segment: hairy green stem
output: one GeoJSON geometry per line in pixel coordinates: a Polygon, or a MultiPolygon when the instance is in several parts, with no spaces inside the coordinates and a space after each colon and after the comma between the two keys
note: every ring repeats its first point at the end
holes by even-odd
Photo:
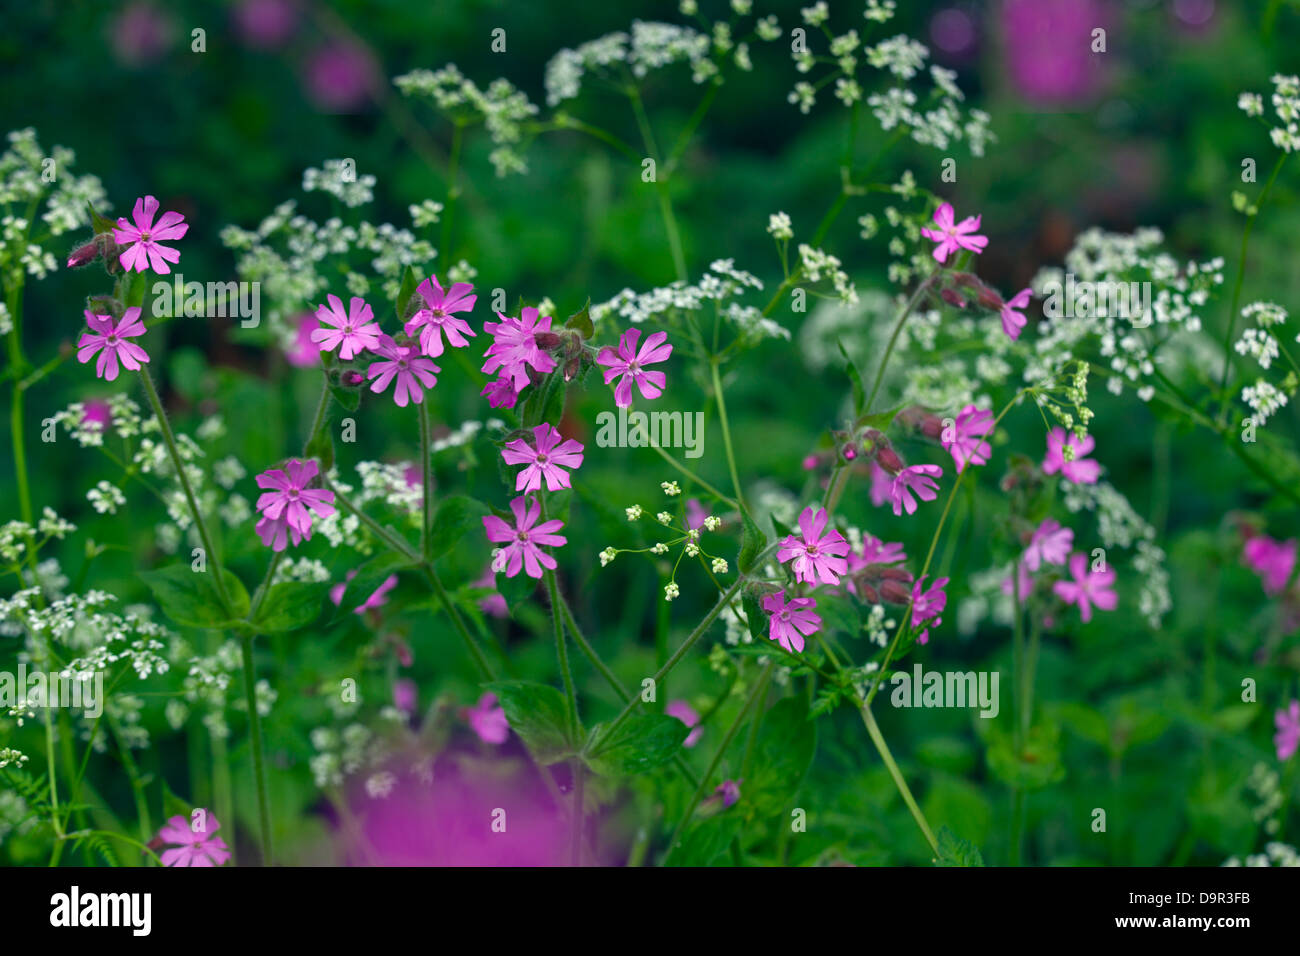
{"type": "Polygon", "coordinates": [[[274,866],[274,857],[270,808],[263,748],[261,721],[257,706],[255,672],[252,637],[250,633],[244,632],[240,637],[244,691],[248,711],[259,815],[263,866],[274,866]]]}
{"type": "Polygon", "coordinates": [[[936,838],[907,784],[885,741],[868,704],[864,703],[859,710],[871,740],[876,747],[906,805],[934,854],[938,856],[939,850],[936,838]]]}

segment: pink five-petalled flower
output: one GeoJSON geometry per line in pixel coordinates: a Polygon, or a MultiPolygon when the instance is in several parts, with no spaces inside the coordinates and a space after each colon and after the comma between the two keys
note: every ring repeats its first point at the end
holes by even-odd
{"type": "Polygon", "coordinates": [[[1103,610],[1114,610],[1119,600],[1113,588],[1116,573],[1109,567],[1096,571],[1089,570],[1086,555],[1077,551],[1069,558],[1069,573],[1072,580],[1060,580],[1053,585],[1053,592],[1067,604],[1077,605],[1083,622],[1091,621],[1093,606],[1103,610]]]}
{"type": "Polygon", "coordinates": [[[934,259],[943,264],[948,255],[960,249],[967,249],[977,254],[982,253],[988,242],[987,237],[974,233],[980,226],[981,216],[968,217],[959,223],[955,222],[954,210],[951,204],[943,203],[936,210],[932,218],[939,229],[923,228],[921,234],[938,244],[933,252],[934,259]]]}
{"type": "MultiPolygon", "coordinates": [[[[387,593],[393,589],[400,581],[395,573],[387,577],[366,599],[355,608],[354,613],[358,615],[364,615],[365,611],[378,608],[387,603],[387,593]]],[[[347,589],[348,584],[357,574],[357,570],[348,570],[344,581],[331,586],[329,593],[330,599],[336,606],[340,605],[347,589]]]]}
{"type": "Polygon", "coordinates": [[[287,539],[291,536],[295,545],[311,538],[312,516],[327,517],[335,513],[334,492],[327,490],[307,487],[320,471],[317,462],[313,460],[301,461],[294,459],[287,462],[284,469],[270,469],[256,476],[256,484],[266,492],[259,496],[256,507],[262,515],[255,528],[263,543],[278,552],[286,549],[287,539]]]}
{"type": "Polygon", "coordinates": [[[1080,441],[1073,432],[1068,433],[1060,426],[1052,428],[1047,437],[1047,454],[1042,464],[1043,473],[1050,475],[1060,472],[1066,479],[1077,484],[1092,484],[1097,482],[1100,475],[1100,464],[1095,460],[1084,458],[1095,448],[1095,439],[1089,434],[1080,441]],[[1073,459],[1066,461],[1064,451],[1064,447],[1070,447],[1073,451],[1073,459]]]}
{"type": "Polygon", "coordinates": [[[1020,311],[1028,307],[1032,294],[1032,288],[1025,288],[1000,306],[1000,316],[1003,332],[1013,340],[1018,338],[1027,323],[1027,317],[1020,311]]]}
{"type": "Polygon", "coordinates": [[[606,367],[604,374],[605,383],[609,384],[619,377],[619,382],[615,389],[616,406],[629,407],[632,401],[632,386],[634,381],[644,398],[652,400],[660,396],[666,383],[665,373],[657,371],[645,371],[644,366],[664,361],[672,354],[673,346],[666,344],[667,333],[662,331],[650,334],[638,349],[640,329],[629,329],[621,336],[618,349],[607,346],[599,351],[596,362],[606,367]]]}
{"type": "Polygon", "coordinates": [[[1069,557],[1073,542],[1073,531],[1060,525],[1056,520],[1047,517],[1032,534],[1023,556],[1023,564],[1028,571],[1037,572],[1044,562],[1053,565],[1064,565],[1069,557]]]}
{"type": "Polygon", "coordinates": [[[499,705],[497,695],[487,691],[479,699],[475,706],[466,710],[466,719],[477,736],[487,744],[500,744],[505,742],[509,735],[509,725],[504,709],[499,705]]]}
{"type": "Polygon", "coordinates": [[[894,478],[890,493],[895,516],[900,515],[904,509],[910,515],[916,511],[917,504],[913,497],[913,492],[923,501],[933,501],[937,496],[937,484],[933,479],[942,475],[942,468],[937,465],[916,465],[903,468],[894,478]]]}
{"type": "Polygon", "coordinates": [[[850,552],[850,545],[839,532],[833,529],[823,535],[828,519],[826,510],[809,506],[799,516],[799,525],[802,537],[786,536],[776,554],[781,564],[793,559],[793,569],[796,581],[814,586],[821,582],[834,585],[839,583],[839,575],[847,573],[848,563],[845,556],[850,552]]]}
{"type": "Polygon", "coordinates": [[[366,377],[373,380],[371,392],[382,393],[395,378],[394,400],[398,407],[405,407],[410,400],[419,405],[423,400],[424,389],[433,387],[436,383],[436,375],[442,371],[432,360],[420,354],[414,345],[399,345],[389,336],[381,334],[378,345],[372,350],[381,357],[379,361],[372,361],[366,370],[366,377]]]}
{"type": "Polygon", "coordinates": [[[993,430],[995,421],[992,411],[980,409],[973,405],[968,405],[959,412],[950,428],[944,428],[941,434],[942,446],[951,454],[959,475],[967,464],[982,465],[987,463],[991,454],[991,447],[985,439],[993,430]]]}
{"type": "Polygon", "coordinates": [[[182,214],[170,211],[163,214],[155,223],[154,219],[160,203],[153,195],[137,199],[134,206],[131,223],[124,218],[119,218],[113,230],[114,241],[119,245],[128,247],[120,256],[120,264],[128,271],[144,272],[148,267],[158,274],[170,274],[170,263],[179,262],[180,252],[172,247],[160,245],[161,241],[180,240],[189,229],[182,214]]]}
{"type": "Polygon", "coordinates": [[[540,545],[561,546],[567,543],[567,538],[554,533],[563,527],[563,521],[553,519],[537,524],[541,514],[540,504],[533,498],[517,497],[509,504],[516,520],[513,528],[504,520],[494,515],[484,516],[482,520],[488,541],[503,545],[495,554],[491,567],[494,572],[504,571],[509,578],[518,575],[522,565],[529,577],[538,578],[542,577],[542,567],[553,570],[556,566],[555,558],[540,549],[540,545]]]}
{"type": "Polygon", "coordinates": [[[690,729],[682,745],[688,748],[694,747],[703,733],[704,728],[700,726],[700,714],[684,700],[672,700],[665,705],[665,714],[676,718],[684,723],[690,729]]]}
{"type": "Polygon", "coordinates": [[[473,286],[468,283],[455,283],[445,292],[434,275],[417,285],[417,293],[424,299],[425,307],[418,310],[404,325],[407,336],[414,336],[418,330],[420,347],[425,355],[436,358],[445,350],[441,337],[445,333],[449,346],[460,348],[470,345],[465,336],[476,337],[469,324],[453,313],[472,311],[478,297],[473,294],[473,286]]]}
{"type": "Polygon", "coordinates": [[[944,588],[949,581],[947,577],[937,578],[928,589],[924,588],[925,575],[913,583],[912,600],[912,621],[915,626],[926,626],[916,640],[921,644],[926,644],[928,641],[930,621],[936,627],[942,623],[941,614],[946,606],[947,597],[944,588]]]}
{"type": "Polygon", "coordinates": [[[180,815],[172,817],[163,825],[158,834],[158,839],[172,847],[163,851],[160,858],[164,867],[216,867],[228,862],[231,854],[223,839],[214,835],[220,826],[215,816],[203,809],[193,822],[180,815]]]}
{"type": "Polygon", "coordinates": [[[346,361],[363,352],[377,348],[382,333],[379,325],[374,319],[372,307],[360,297],[351,297],[346,313],[338,296],[331,294],[327,296],[327,304],[317,307],[316,316],[321,326],[311,333],[311,340],[319,345],[320,351],[333,351],[337,346],[340,358],[346,361]]]}
{"type": "Polygon", "coordinates": [[[571,439],[563,440],[559,431],[549,424],[544,423],[533,428],[534,440],[532,446],[522,438],[507,442],[502,451],[503,460],[510,465],[527,465],[517,476],[516,491],[531,492],[539,489],[544,477],[548,491],[554,491],[571,487],[570,480],[565,468],[577,469],[583,462],[583,444],[571,439]]]}
{"type": "Polygon", "coordinates": [[[1279,594],[1284,590],[1296,565],[1297,551],[1297,543],[1294,538],[1284,542],[1260,534],[1252,537],[1245,543],[1243,550],[1243,560],[1260,578],[1265,593],[1271,596],[1279,594]]]}
{"type": "Polygon", "coordinates": [[[1275,714],[1275,725],[1277,729],[1274,739],[1278,761],[1285,761],[1295,754],[1300,745],[1300,700],[1293,700],[1287,710],[1279,709],[1275,714]]]}
{"type": "Polygon", "coordinates": [[[518,319],[498,313],[499,323],[484,323],[484,330],[494,337],[494,342],[486,351],[482,371],[490,374],[500,370],[499,379],[508,380],[517,394],[529,385],[528,369],[544,374],[554,370],[557,364],[552,356],[537,345],[536,334],[550,331],[552,316],[539,316],[536,307],[524,307],[518,319]]]}
{"type": "Polygon", "coordinates": [[[812,610],[816,605],[815,599],[808,597],[785,600],[785,591],[781,590],[762,599],[762,606],[769,616],[769,638],[789,652],[803,652],[806,638],[821,629],[822,619],[812,610]]]}
{"type": "Polygon", "coordinates": [[[122,318],[115,323],[111,316],[95,314],[88,310],[84,312],[90,331],[83,332],[78,342],[78,361],[84,364],[97,354],[96,375],[108,381],[114,381],[119,373],[119,362],[128,370],[135,371],[150,361],[148,354],[139,346],[126,340],[145,334],[146,329],[140,317],[141,307],[132,307],[125,310],[122,318]]]}

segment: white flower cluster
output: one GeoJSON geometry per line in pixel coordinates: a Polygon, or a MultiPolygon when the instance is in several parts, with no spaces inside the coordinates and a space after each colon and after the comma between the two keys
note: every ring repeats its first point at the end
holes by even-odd
{"type": "Polygon", "coordinates": [[[519,145],[523,137],[524,122],[539,112],[538,107],[507,80],[498,77],[483,90],[462,74],[453,63],[435,71],[419,69],[395,78],[394,83],[405,96],[424,96],[456,123],[463,123],[482,121],[495,147],[489,157],[498,176],[527,172],[527,166],[519,145]]]}
{"type": "MultiPolygon", "coordinates": [[[[70,171],[76,160],[74,152],[58,145],[47,155],[38,144],[34,129],[27,128],[8,133],[8,147],[0,156],[0,203],[6,207],[37,211],[44,200],[44,210],[40,215],[43,231],[51,237],[57,237],[67,232],[89,226],[88,202],[103,213],[109,206],[102,183],[93,175],[77,176],[70,171]]],[[[41,280],[58,267],[54,254],[29,238],[33,224],[28,215],[23,217],[7,215],[0,221],[0,273],[6,286],[19,286],[25,273],[41,280]]]]}
{"type": "Polygon", "coordinates": [[[332,159],[325,161],[322,169],[308,168],[303,173],[302,187],[305,192],[322,191],[334,196],[350,209],[373,201],[373,189],[377,181],[373,174],[357,175],[354,160],[332,159]]]}
{"type": "Polygon", "coordinates": [[[552,107],[579,95],[584,75],[589,72],[608,77],[606,68],[617,63],[625,63],[635,77],[642,78],[650,72],[678,62],[686,62],[691,66],[694,82],[701,83],[717,74],[717,66],[708,56],[715,44],[720,52],[729,52],[732,46],[729,27],[716,32],[713,38],[692,28],[659,22],[646,22],[638,20],[633,22],[630,35],[624,32],[615,32],[583,44],[574,49],[560,49],[545,67],[545,85],[548,105],[552,107]]]}
{"type": "Polygon", "coordinates": [[[320,560],[308,558],[282,560],[277,566],[271,583],[296,582],[321,583],[329,581],[331,576],[328,568],[320,560]]]}
{"type": "Polygon", "coordinates": [[[798,251],[803,276],[812,282],[828,281],[834,289],[839,302],[851,306],[858,301],[857,290],[843,269],[838,258],[808,244],[799,244],[798,251]]]}
{"type": "Polygon", "coordinates": [[[362,724],[354,723],[344,727],[341,732],[327,727],[317,727],[310,732],[310,740],[317,753],[310,760],[309,764],[317,786],[322,789],[342,786],[345,776],[356,772],[375,760],[377,756],[371,752],[372,732],[362,724]]]}
{"type": "MultiPolygon", "coordinates": [[[[1300,76],[1276,74],[1271,78],[1274,88],[1271,100],[1278,122],[1270,128],[1270,138],[1276,147],[1287,153],[1300,150],[1300,76]]],[[[1239,95],[1238,106],[1249,116],[1263,118],[1264,112],[1263,98],[1260,94],[1243,92],[1239,95]]]]}
{"type": "MultiPolygon", "coordinates": [[[[1255,326],[1244,329],[1241,337],[1235,345],[1236,353],[1252,356],[1263,370],[1269,370],[1280,354],[1284,354],[1294,369],[1294,361],[1290,353],[1285,351],[1271,330],[1277,330],[1288,320],[1287,310],[1275,302],[1255,301],[1242,308],[1241,315],[1248,320],[1254,319],[1255,326]]],[[[1241,398],[1251,411],[1251,419],[1256,426],[1263,427],[1271,416],[1285,406],[1300,386],[1296,373],[1293,369],[1276,385],[1261,377],[1252,385],[1244,387],[1241,398]]]]}

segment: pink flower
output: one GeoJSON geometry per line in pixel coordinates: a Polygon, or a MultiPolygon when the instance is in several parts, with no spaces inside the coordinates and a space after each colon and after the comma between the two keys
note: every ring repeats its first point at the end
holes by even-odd
{"type": "Polygon", "coordinates": [[[880,507],[891,501],[894,477],[874,460],[871,463],[869,495],[873,506],[880,507]]]}
{"type": "Polygon", "coordinates": [[[814,634],[821,628],[822,620],[812,609],[816,606],[815,599],[806,597],[785,601],[785,590],[763,597],[762,607],[769,615],[769,638],[789,652],[803,652],[805,645],[805,637],[814,634]]]}
{"type": "Polygon", "coordinates": [[[1053,565],[1064,565],[1069,556],[1073,541],[1073,530],[1063,527],[1053,519],[1047,517],[1033,533],[1023,556],[1023,564],[1028,571],[1037,571],[1043,562],[1053,565]]]}
{"type": "Polygon", "coordinates": [[[944,263],[948,255],[960,249],[966,249],[978,254],[984,250],[988,241],[986,237],[974,234],[980,226],[981,216],[969,217],[956,224],[952,204],[943,203],[936,209],[933,218],[939,229],[922,228],[921,234],[938,244],[932,254],[939,263],[944,263]]]}
{"type": "MultiPolygon", "coordinates": [[[[923,589],[925,576],[913,583],[912,600],[912,621],[915,626],[923,626],[932,621],[935,627],[943,622],[940,615],[946,606],[947,597],[944,588],[950,579],[946,577],[937,578],[928,589],[923,589]]],[[[919,645],[928,643],[929,630],[928,625],[917,638],[919,645]]]]}
{"type": "Polygon", "coordinates": [[[143,272],[150,267],[156,274],[170,274],[170,263],[179,262],[180,252],[168,246],[159,245],[161,241],[180,240],[189,229],[182,214],[175,212],[165,212],[155,224],[154,217],[159,207],[159,201],[152,195],[137,199],[132,214],[134,225],[120,217],[113,231],[114,241],[120,246],[130,246],[120,255],[120,263],[125,270],[143,272]]]}
{"type": "Polygon", "coordinates": [[[918,465],[905,467],[894,478],[890,493],[895,516],[900,515],[904,509],[911,516],[918,506],[912,496],[912,491],[923,501],[933,501],[937,496],[937,483],[931,479],[942,475],[942,467],[935,465],[918,465]]]}
{"type": "Polygon", "coordinates": [[[469,345],[465,335],[476,337],[468,323],[453,314],[457,312],[467,312],[473,309],[477,296],[472,294],[473,286],[467,283],[455,283],[445,293],[434,275],[420,283],[416,290],[427,306],[417,311],[405,324],[405,333],[413,337],[418,329],[421,350],[428,356],[435,357],[441,355],[444,349],[441,335],[446,334],[448,344],[454,347],[465,347],[469,345]]]}
{"type": "Polygon", "coordinates": [[[608,346],[601,349],[595,362],[607,367],[604,373],[604,382],[608,385],[617,377],[622,377],[615,389],[616,404],[621,407],[629,407],[632,401],[632,385],[634,381],[644,398],[652,400],[660,396],[666,383],[664,372],[644,371],[643,366],[664,361],[671,355],[673,347],[666,344],[667,333],[662,331],[650,334],[638,351],[639,329],[629,329],[622,334],[617,352],[608,346]]]}
{"type": "MultiPolygon", "coordinates": [[[[392,574],[382,582],[370,596],[365,601],[355,608],[354,614],[362,615],[365,611],[378,608],[387,603],[387,593],[399,584],[397,574],[392,574]]],[[[340,605],[348,583],[356,576],[356,570],[351,570],[346,573],[345,582],[338,583],[331,587],[329,594],[331,600],[336,606],[340,605]]]]}
{"type": "Polygon", "coordinates": [[[991,454],[991,446],[983,439],[992,432],[994,427],[994,417],[991,411],[978,409],[975,405],[968,405],[958,413],[951,429],[944,429],[941,438],[943,446],[952,456],[959,475],[967,464],[982,465],[987,463],[991,454]]]}
{"type": "Polygon", "coordinates": [[[233,18],[240,35],[250,46],[266,49],[277,47],[289,39],[295,27],[298,14],[293,0],[242,0],[234,11],[233,18]]]}
{"type": "Polygon", "coordinates": [[[230,852],[223,840],[214,834],[221,827],[215,816],[204,809],[194,823],[202,825],[197,829],[185,817],[178,815],[171,818],[163,825],[158,834],[158,839],[173,846],[161,854],[161,862],[166,867],[209,867],[220,866],[229,860],[230,852]]]}
{"type": "Polygon", "coordinates": [[[1017,562],[1015,566],[1015,579],[1009,576],[1001,581],[1001,593],[1014,597],[1017,596],[1013,591],[1013,587],[1018,589],[1018,598],[1023,602],[1032,590],[1033,582],[1031,574],[1022,562],[1017,562]]]}
{"type": "Polygon", "coordinates": [[[398,679],[393,686],[393,704],[398,710],[408,714],[413,713],[417,705],[418,697],[418,689],[416,683],[409,679],[398,679]]]}
{"type": "Polygon", "coordinates": [[[704,508],[698,499],[693,498],[686,501],[685,510],[685,518],[687,530],[703,528],[705,519],[710,516],[710,512],[704,508]]]}
{"type": "Polygon", "coordinates": [[[555,491],[571,487],[569,476],[564,468],[578,468],[583,462],[583,444],[571,439],[561,441],[561,433],[551,425],[545,423],[534,428],[534,444],[530,445],[522,438],[507,442],[502,451],[503,460],[510,465],[527,465],[517,476],[516,491],[531,492],[539,489],[544,477],[548,491],[555,491]]]}
{"type": "Polygon", "coordinates": [[[301,461],[294,459],[287,462],[285,469],[270,469],[258,475],[255,480],[259,487],[267,490],[257,499],[256,508],[262,515],[255,529],[265,544],[277,552],[284,550],[288,536],[292,536],[294,545],[311,538],[312,512],[320,517],[327,517],[335,513],[333,491],[307,487],[320,471],[317,462],[313,460],[301,461]]]}
{"type": "Polygon", "coordinates": [[[83,404],[81,423],[83,428],[94,426],[102,433],[112,424],[112,413],[110,403],[100,400],[89,400],[83,404]]]}
{"type": "Polygon", "coordinates": [[[347,361],[368,350],[377,349],[382,334],[380,326],[375,322],[372,307],[360,297],[352,296],[345,314],[339,296],[331,294],[327,296],[327,304],[317,307],[316,316],[322,326],[311,334],[311,339],[319,345],[321,351],[333,351],[337,346],[341,360],[347,361]]]}
{"type": "Polygon", "coordinates": [[[515,520],[514,528],[498,517],[491,515],[482,518],[487,538],[491,542],[506,545],[495,552],[491,567],[494,573],[504,571],[509,578],[519,574],[522,564],[529,577],[538,578],[542,577],[542,567],[553,570],[556,566],[555,558],[540,550],[539,545],[561,546],[567,543],[567,539],[554,533],[563,527],[563,522],[553,519],[537,525],[541,512],[540,506],[534,498],[517,497],[510,504],[515,520]]]}
{"type": "Polygon", "coordinates": [[[1251,537],[1245,544],[1243,551],[1243,561],[1260,577],[1265,593],[1271,596],[1279,594],[1284,590],[1296,565],[1297,551],[1297,543],[1295,539],[1281,542],[1262,534],[1251,537]]]}
{"type": "Polygon", "coordinates": [[[871,565],[887,565],[894,564],[907,560],[902,543],[887,543],[869,534],[864,534],[862,548],[860,553],[849,553],[849,564],[855,569],[871,565]]]}
{"type": "Polygon", "coordinates": [[[505,743],[509,735],[509,726],[504,709],[498,705],[496,695],[489,692],[482,695],[475,706],[466,710],[466,718],[474,732],[486,743],[493,744],[505,743]]]}
{"type": "Polygon", "coordinates": [[[1077,484],[1089,484],[1096,483],[1100,474],[1100,466],[1098,462],[1084,458],[1095,448],[1095,439],[1089,434],[1080,442],[1073,432],[1068,433],[1059,426],[1051,429],[1047,438],[1047,455],[1042,465],[1044,473],[1050,475],[1060,471],[1065,478],[1077,484]],[[1072,460],[1066,462],[1063,449],[1067,446],[1075,451],[1072,460]]]}
{"type": "Polygon", "coordinates": [[[1116,573],[1108,567],[1100,571],[1090,571],[1087,566],[1087,556],[1077,551],[1069,558],[1069,572],[1072,580],[1057,581],[1053,586],[1054,593],[1067,604],[1077,605],[1083,622],[1091,621],[1093,605],[1102,610],[1113,610],[1117,606],[1118,600],[1113,588],[1116,573]]]}
{"type": "Polygon", "coordinates": [[[724,809],[728,808],[735,804],[740,798],[740,789],[739,784],[743,782],[743,778],[738,780],[727,780],[718,785],[715,789],[714,793],[721,796],[724,809]]]}
{"type": "Polygon", "coordinates": [[[488,398],[490,407],[514,408],[517,402],[518,394],[510,378],[504,377],[490,381],[479,394],[488,398]]]}
{"type": "Polygon", "coordinates": [[[537,345],[535,337],[538,333],[550,331],[552,319],[549,315],[540,317],[535,307],[524,307],[518,319],[499,314],[500,323],[484,323],[484,330],[494,337],[494,342],[486,351],[482,371],[493,374],[500,368],[500,378],[509,382],[517,393],[529,385],[528,368],[543,374],[553,371],[556,366],[555,359],[537,345]]]}
{"type": "Polygon", "coordinates": [[[1001,306],[1000,311],[1000,316],[1004,333],[1014,340],[1018,338],[1027,323],[1027,319],[1018,309],[1022,310],[1028,306],[1032,295],[1032,288],[1025,288],[1001,306]]]}
{"type": "Polygon", "coordinates": [[[1295,754],[1300,744],[1300,700],[1293,700],[1287,710],[1279,709],[1275,714],[1275,725],[1277,729],[1274,739],[1278,761],[1285,761],[1295,754]]]}
{"type": "MultiPolygon", "coordinates": [[[[493,590],[493,592],[479,600],[479,607],[484,613],[497,618],[506,618],[509,613],[508,606],[504,598],[500,593],[493,590]]],[[[495,589],[495,576],[490,565],[484,569],[483,574],[473,582],[472,586],[480,588],[495,589]]]]}
{"type": "Polygon", "coordinates": [[[133,371],[137,370],[150,361],[148,354],[139,346],[126,340],[145,334],[146,330],[140,317],[141,307],[132,307],[125,310],[122,318],[115,324],[110,316],[95,314],[85,309],[84,314],[91,331],[83,332],[78,342],[78,362],[85,364],[98,353],[96,375],[108,381],[114,381],[119,373],[119,360],[126,369],[133,371]]]}
{"type": "Polygon", "coordinates": [[[294,320],[295,334],[292,344],[285,348],[285,356],[290,365],[297,367],[315,367],[321,364],[319,345],[312,339],[312,335],[320,328],[320,324],[314,314],[304,313],[294,320]]]}
{"type": "Polygon", "coordinates": [[[408,345],[398,346],[390,336],[380,334],[378,345],[372,350],[383,360],[371,362],[366,370],[366,378],[374,380],[370,391],[377,393],[382,393],[396,376],[394,399],[397,407],[405,407],[410,400],[418,404],[423,401],[424,389],[433,387],[436,383],[436,374],[442,370],[429,359],[421,355],[415,346],[408,345]]]}
{"type": "Polygon", "coordinates": [[[324,111],[337,113],[353,111],[363,104],[376,84],[377,69],[373,58],[366,47],[347,41],[322,46],[309,54],[304,67],[303,77],[309,97],[324,111]]]}
{"type": "Polygon", "coordinates": [[[815,586],[819,581],[829,584],[839,584],[839,575],[847,573],[848,564],[844,556],[850,552],[849,544],[838,531],[832,529],[829,533],[822,534],[829,518],[825,510],[809,506],[800,514],[799,523],[802,539],[789,535],[782,542],[777,554],[778,560],[783,563],[794,558],[792,567],[797,581],[815,586]]]}
{"type": "Polygon", "coordinates": [[[665,705],[665,713],[682,721],[688,728],[692,728],[683,742],[683,746],[689,748],[694,747],[703,733],[704,728],[699,726],[700,718],[699,714],[684,700],[672,700],[665,705]]]}

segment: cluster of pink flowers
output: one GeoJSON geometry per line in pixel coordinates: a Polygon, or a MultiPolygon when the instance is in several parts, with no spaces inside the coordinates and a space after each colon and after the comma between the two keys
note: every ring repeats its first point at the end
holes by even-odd
{"type": "Polygon", "coordinates": [[[256,484],[266,492],[259,497],[255,507],[262,514],[254,529],[265,545],[278,552],[285,549],[290,538],[296,547],[303,539],[311,540],[312,516],[327,517],[335,513],[334,492],[309,486],[319,473],[319,466],[315,460],[300,461],[295,459],[286,463],[285,469],[270,469],[256,476],[256,484]]]}
{"type": "Polygon", "coordinates": [[[1101,467],[1099,463],[1084,456],[1092,452],[1095,446],[1095,439],[1089,434],[1081,440],[1072,432],[1067,433],[1062,427],[1053,427],[1049,433],[1047,439],[1047,454],[1041,468],[1045,474],[1052,475],[1060,472],[1064,478],[1077,484],[1094,484],[1099,480],[1101,467]],[[1064,450],[1067,446],[1073,452],[1072,457],[1067,461],[1064,450]]]}
{"type": "Polygon", "coordinates": [[[520,392],[530,384],[529,370],[545,375],[556,368],[555,359],[537,344],[537,334],[551,332],[552,316],[540,316],[536,307],[523,307],[519,319],[498,313],[499,323],[484,323],[484,330],[493,336],[493,344],[485,351],[483,372],[498,376],[481,391],[492,407],[514,408],[520,392]]]}
{"type": "Polygon", "coordinates": [[[1033,575],[1051,566],[1067,567],[1068,577],[1052,583],[1051,590],[1064,604],[1076,606],[1084,623],[1091,620],[1093,609],[1114,610],[1119,601],[1113,589],[1116,575],[1103,561],[1099,567],[1091,568],[1086,554],[1072,551],[1075,533],[1054,519],[1046,517],[1030,535],[1025,549],[1014,569],[1014,577],[1003,581],[1002,591],[1024,601],[1033,589],[1033,575]]]}

